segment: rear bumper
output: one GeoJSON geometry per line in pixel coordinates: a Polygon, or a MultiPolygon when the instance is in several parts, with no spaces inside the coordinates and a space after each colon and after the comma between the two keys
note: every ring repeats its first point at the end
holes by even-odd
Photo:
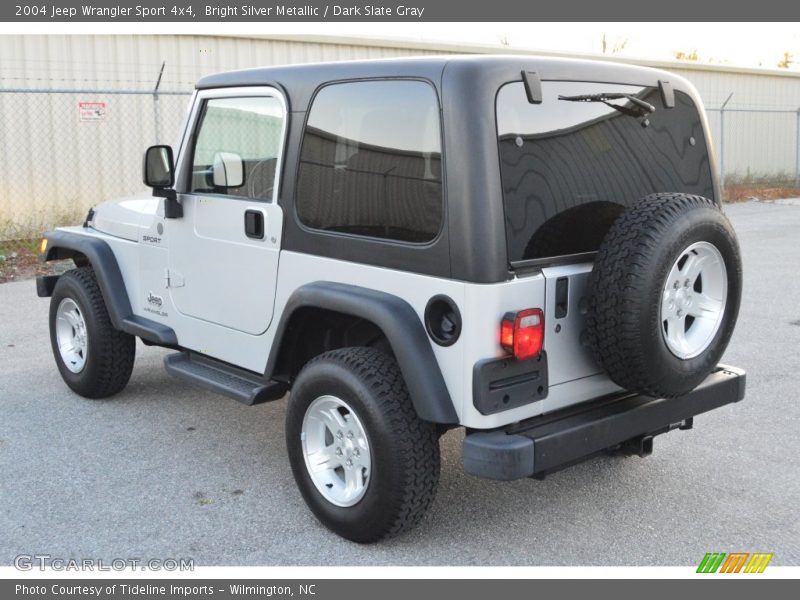
{"type": "Polygon", "coordinates": [[[678,428],[690,429],[694,416],[743,399],[745,391],[746,372],[737,368],[720,365],[695,390],[679,398],[667,399],[630,394],[617,395],[596,400],[530,419],[497,430],[469,432],[464,441],[464,469],[469,474],[496,480],[510,480],[534,476],[542,476],[606,450],[619,449],[644,455],[652,449],[652,437],[678,428]]]}

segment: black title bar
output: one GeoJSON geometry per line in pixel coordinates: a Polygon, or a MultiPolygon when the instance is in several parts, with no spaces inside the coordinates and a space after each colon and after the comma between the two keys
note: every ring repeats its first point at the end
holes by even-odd
{"type": "MultiPolygon", "coordinates": [[[[0,580],[0,592],[3,598],[21,600],[159,600],[185,599],[234,600],[244,599],[295,600],[350,600],[357,598],[391,600],[458,598],[462,600],[485,600],[489,598],[530,598],[539,597],[646,598],[650,600],[664,600],[706,598],[711,592],[709,585],[713,585],[713,594],[736,600],[769,594],[773,597],[791,597],[790,587],[796,582],[771,578],[759,581],[737,576],[718,577],[714,584],[707,583],[709,576],[696,576],[692,579],[650,580],[613,580],[609,579],[547,580],[500,579],[496,580],[422,580],[416,579],[372,580],[254,580],[140,579],[136,580],[114,579],[97,580],[68,578],[50,579],[0,580]]],[[[691,575],[695,568],[686,567],[691,575]]]]}
{"type": "Polygon", "coordinates": [[[359,2],[331,2],[324,0],[307,0],[303,2],[269,2],[262,0],[227,1],[191,0],[115,0],[94,0],[89,2],[77,0],[37,1],[5,2],[0,5],[0,22],[226,22],[343,22],[505,22],[580,21],[675,21],[679,20],[704,22],[735,21],[794,21],[800,16],[800,3],[783,0],[760,0],[756,2],[745,2],[741,0],[671,0],[667,2],[646,2],[642,0],[426,0],[359,2]]]}

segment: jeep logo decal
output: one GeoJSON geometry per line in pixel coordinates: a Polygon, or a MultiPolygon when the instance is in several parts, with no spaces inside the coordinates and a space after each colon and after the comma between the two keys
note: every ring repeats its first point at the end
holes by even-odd
{"type": "Polygon", "coordinates": [[[156,306],[160,308],[163,304],[163,298],[159,296],[155,295],[150,291],[147,298],[147,302],[152,305],[156,306]]]}

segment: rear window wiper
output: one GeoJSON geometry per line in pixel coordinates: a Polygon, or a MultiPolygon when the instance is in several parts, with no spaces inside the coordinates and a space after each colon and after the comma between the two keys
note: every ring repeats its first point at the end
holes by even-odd
{"type": "Polygon", "coordinates": [[[622,113],[636,118],[646,116],[647,114],[655,112],[656,108],[651,104],[631,94],[621,93],[598,93],[596,94],[591,94],[567,96],[561,95],[558,96],[559,100],[578,102],[600,102],[622,113]],[[625,99],[634,104],[637,108],[635,109],[627,106],[614,104],[608,101],[618,99],[625,99]]]}

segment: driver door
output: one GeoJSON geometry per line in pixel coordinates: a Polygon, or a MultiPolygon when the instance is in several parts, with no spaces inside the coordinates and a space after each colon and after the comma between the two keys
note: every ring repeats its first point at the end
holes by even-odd
{"type": "Polygon", "coordinates": [[[183,218],[166,220],[169,239],[168,289],[174,305],[183,315],[252,335],[264,334],[272,321],[283,217],[277,202],[277,188],[286,128],[286,104],[279,92],[271,88],[229,88],[199,92],[195,103],[180,162],[180,201],[183,207],[183,218]]]}

